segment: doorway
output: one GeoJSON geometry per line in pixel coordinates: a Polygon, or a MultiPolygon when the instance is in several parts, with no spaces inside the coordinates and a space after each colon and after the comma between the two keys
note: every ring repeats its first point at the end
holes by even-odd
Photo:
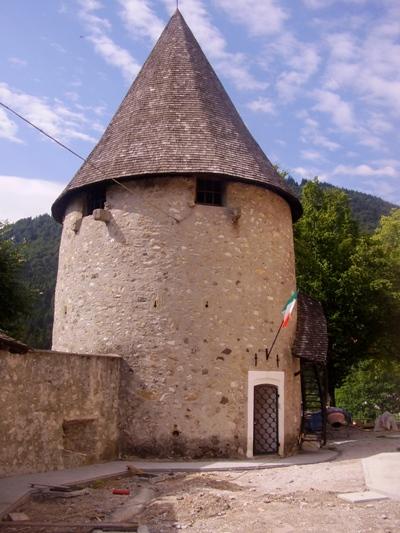
{"type": "Polygon", "coordinates": [[[255,454],[276,453],[284,457],[285,441],[285,397],[284,393],[285,389],[285,375],[283,371],[256,371],[250,370],[248,374],[247,418],[247,443],[246,456],[251,459],[255,454]],[[261,406],[266,403],[266,400],[262,400],[263,396],[268,398],[267,403],[273,405],[265,411],[270,415],[272,411],[271,437],[267,438],[268,445],[262,444],[255,445],[255,434],[265,423],[261,419],[264,415],[262,408],[255,407],[261,401],[261,406]],[[261,384],[272,388],[258,388],[261,384]]]}
{"type": "Polygon", "coordinates": [[[254,386],[254,428],[253,451],[254,455],[273,453],[277,453],[279,448],[278,429],[278,387],[270,384],[262,384],[254,386]]]}

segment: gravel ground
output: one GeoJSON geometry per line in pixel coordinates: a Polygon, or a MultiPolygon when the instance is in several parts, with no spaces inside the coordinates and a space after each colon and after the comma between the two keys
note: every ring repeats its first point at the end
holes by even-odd
{"type": "MultiPolygon", "coordinates": [[[[42,533],[63,532],[50,525],[58,521],[73,523],[90,521],[99,525],[104,521],[129,520],[147,525],[151,533],[160,533],[186,529],[191,532],[248,533],[271,533],[312,532],[319,533],[400,532],[400,506],[398,501],[387,500],[378,502],[351,504],[338,499],[337,493],[365,490],[361,458],[384,452],[396,452],[400,445],[400,439],[379,438],[376,433],[353,428],[348,435],[337,433],[329,445],[337,448],[341,454],[332,462],[309,465],[240,472],[227,472],[162,475],[147,478],[135,475],[131,477],[92,483],[87,495],[73,498],[26,502],[18,511],[26,513],[31,521],[49,521],[47,528],[0,528],[0,533],[42,533]],[[112,495],[112,488],[130,488],[131,496],[112,495]],[[145,500],[144,504],[140,506],[140,499],[145,500]]],[[[79,529],[66,528],[65,533],[76,533],[79,529]]]]}

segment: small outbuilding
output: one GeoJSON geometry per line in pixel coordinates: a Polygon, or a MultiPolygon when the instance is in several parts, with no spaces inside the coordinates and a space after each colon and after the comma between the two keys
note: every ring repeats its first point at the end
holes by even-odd
{"type": "Polygon", "coordinates": [[[324,445],[326,441],[326,429],[327,417],[326,413],[327,397],[327,378],[326,371],[328,348],[327,321],[321,303],[305,294],[300,292],[298,296],[298,315],[296,333],[292,354],[300,360],[302,393],[302,411],[301,440],[318,440],[324,445]]]}

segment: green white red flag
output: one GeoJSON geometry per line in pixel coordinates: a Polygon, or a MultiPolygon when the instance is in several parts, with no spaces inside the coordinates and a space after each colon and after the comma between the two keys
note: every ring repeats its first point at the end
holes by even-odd
{"type": "Polygon", "coordinates": [[[282,328],[288,327],[287,326],[292,314],[297,301],[298,291],[293,291],[289,299],[282,310],[283,317],[282,324],[282,328]]]}

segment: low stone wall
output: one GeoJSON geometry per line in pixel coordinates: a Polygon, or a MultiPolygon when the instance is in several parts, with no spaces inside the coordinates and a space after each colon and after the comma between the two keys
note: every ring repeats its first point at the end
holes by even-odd
{"type": "Polygon", "coordinates": [[[121,357],[112,355],[82,355],[49,351],[32,351],[22,354],[0,350],[0,475],[34,472],[67,468],[116,458],[118,454],[118,406],[120,365],[121,357]]]}

